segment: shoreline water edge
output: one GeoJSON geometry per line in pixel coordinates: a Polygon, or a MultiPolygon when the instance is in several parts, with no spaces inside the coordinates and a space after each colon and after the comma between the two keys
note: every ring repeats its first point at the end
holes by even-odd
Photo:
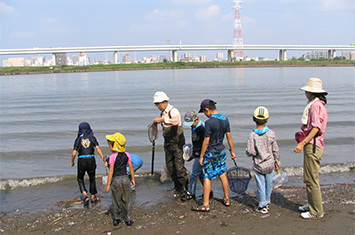
{"type": "Polygon", "coordinates": [[[0,67],[0,76],[9,75],[41,74],[54,73],[68,73],[89,72],[112,71],[147,70],[170,69],[191,69],[214,68],[254,68],[277,67],[351,67],[355,66],[355,61],[349,60],[315,60],[309,61],[290,60],[286,61],[252,61],[230,62],[172,62],[162,63],[140,64],[118,64],[100,65],[78,66],[70,66],[66,65],[42,67],[0,67]]]}
{"type": "MultiPolygon", "coordinates": [[[[211,209],[210,213],[190,211],[191,206],[195,205],[195,201],[180,202],[179,198],[173,198],[170,194],[170,200],[157,203],[153,206],[149,206],[150,201],[135,205],[133,210],[134,222],[133,226],[128,227],[122,222],[117,226],[113,226],[110,211],[110,205],[92,206],[83,209],[80,200],[62,201],[58,202],[50,208],[27,213],[18,211],[10,214],[2,213],[0,220],[0,233],[5,234],[83,234],[117,234],[125,232],[144,235],[157,234],[258,234],[262,232],[266,233],[281,234],[335,234],[350,235],[354,234],[355,204],[355,184],[322,185],[322,194],[325,210],[325,217],[317,219],[309,220],[302,219],[297,208],[307,202],[305,187],[279,188],[272,193],[272,202],[270,206],[270,213],[265,215],[253,211],[257,203],[255,192],[231,196],[232,204],[229,208],[221,204],[222,198],[216,197],[211,200],[211,209]]],[[[197,203],[201,203],[202,198],[196,198],[197,203]]]]}

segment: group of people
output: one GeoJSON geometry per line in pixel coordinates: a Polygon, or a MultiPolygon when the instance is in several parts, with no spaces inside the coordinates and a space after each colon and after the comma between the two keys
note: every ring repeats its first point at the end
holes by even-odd
{"type": "MultiPolygon", "coordinates": [[[[174,183],[174,189],[182,194],[181,201],[196,198],[196,184],[199,179],[203,187],[203,204],[194,206],[190,209],[194,211],[210,212],[209,200],[214,197],[211,188],[211,180],[219,177],[222,185],[224,195],[222,203],[229,208],[230,204],[228,179],[226,173],[226,150],[223,142],[226,137],[232,159],[236,159],[229,121],[225,116],[217,111],[216,102],[210,99],[203,100],[200,105],[199,113],[204,113],[209,119],[204,123],[200,120],[196,111],[192,110],[187,112],[182,123],[179,110],[169,103],[169,98],[165,92],[159,91],[153,95],[153,102],[161,112],[160,116],[154,119],[154,123],[161,123],[163,128],[165,157],[167,169],[174,183]],[[188,161],[194,160],[190,180],[188,176],[183,159],[183,148],[185,140],[182,128],[183,124],[191,127],[192,147],[192,153],[188,161]]],[[[323,88],[322,80],[318,78],[310,78],[305,86],[299,89],[304,91],[308,102],[303,114],[301,128],[304,139],[298,143],[293,152],[299,153],[304,149],[304,183],[306,183],[308,203],[299,207],[301,217],[306,219],[324,216],[319,178],[320,161],[323,157],[324,147],[324,137],[327,125],[328,115],[325,107],[327,92],[323,88]]],[[[279,150],[275,134],[266,124],[269,119],[269,112],[266,107],[258,106],[253,113],[253,120],[256,126],[250,134],[247,141],[246,155],[252,158],[254,174],[256,180],[258,205],[256,211],[262,213],[269,213],[273,183],[274,171],[278,170],[281,164],[279,150]]]]}
{"type": "MultiPolygon", "coordinates": [[[[196,199],[196,186],[199,179],[203,187],[203,204],[191,207],[192,211],[210,212],[210,199],[214,197],[211,188],[211,180],[219,178],[221,182],[224,195],[222,202],[225,207],[231,206],[226,162],[226,149],[223,142],[226,137],[232,159],[236,158],[230,126],[229,119],[217,111],[216,102],[210,99],[206,99],[201,102],[199,111],[190,110],[184,116],[184,123],[178,109],[169,103],[169,98],[165,92],[157,91],[153,97],[153,102],[161,112],[159,117],[154,118],[153,122],[162,125],[166,168],[174,184],[174,190],[181,194],[181,201],[196,199]],[[183,157],[183,148],[185,144],[183,125],[191,127],[192,153],[189,157],[188,161],[194,160],[190,178],[185,165],[185,161],[183,157]],[[204,122],[199,119],[198,113],[204,113],[208,119],[204,122]]],[[[121,133],[106,136],[109,148],[114,153],[106,160],[88,123],[81,123],[79,127],[78,136],[75,141],[72,156],[71,166],[74,166],[74,159],[78,154],[78,177],[79,189],[83,193],[84,201],[94,203],[98,200],[94,197],[97,192],[94,178],[96,165],[94,155],[95,148],[104,162],[105,167],[109,166],[108,182],[105,188],[106,193],[111,189],[113,205],[113,225],[119,225],[119,210],[125,212],[124,221],[128,226],[132,225],[132,204],[130,196],[130,188],[135,186],[134,173],[131,156],[125,149],[126,139],[121,133]],[[90,198],[88,197],[83,178],[86,170],[90,179],[90,198]],[[129,178],[127,172],[131,172],[129,178]],[[122,203],[123,208],[119,209],[122,203]]],[[[305,86],[299,89],[304,91],[308,102],[303,114],[301,129],[305,138],[300,141],[294,149],[295,153],[304,152],[304,180],[307,190],[308,204],[299,207],[302,218],[315,218],[324,216],[319,178],[320,161],[323,157],[324,147],[324,137],[327,125],[328,115],[325,107],[327,93],[322,87],[322,81],[318,78],[310,78],[305,86]]],[[[273,183],[274,171],[278,170],[281,164],[279,150],[275,133],[266,125],[269,119],[269,112],[266,107],[258,106],[252,116],[256,126],[249,135],[247,142],[246,155],[252,158],[254,174],[256,180],[258,205],[256,211],[262,213],[269,213],[273,183]]]]}

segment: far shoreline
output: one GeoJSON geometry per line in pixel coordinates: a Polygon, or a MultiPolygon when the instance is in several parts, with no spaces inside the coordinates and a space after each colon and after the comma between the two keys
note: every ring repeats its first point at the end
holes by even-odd
{"type": "Polygon", "coordinates": [[[140,64],[117,64],[99,65],[77,66],[72,66],[66,65],[46,67],[0,67],[0,76],[13,75],[40,74],[63,73],[97,72],[110,71],[123,71],[146,70],[176,69],[189,69],[212,68],[261,68],[284,67],[355,67],[355,60],[313,60],[309,61],[293,60],[289,60],[287,61],[252,61],[230,62],[206,62],[202,63],[198,62],[172,62],[162,63],[140,64]]]}

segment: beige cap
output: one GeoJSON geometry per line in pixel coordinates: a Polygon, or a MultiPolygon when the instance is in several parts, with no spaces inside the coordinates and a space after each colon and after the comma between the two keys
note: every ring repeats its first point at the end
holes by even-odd
{"type": "Polygon", "coordinates": [[[256,108],[253,115],[254,117],[261,120],[265,120],[269,118],[269,112],[267,108],[262,106],[260,106],[256,108]]]}

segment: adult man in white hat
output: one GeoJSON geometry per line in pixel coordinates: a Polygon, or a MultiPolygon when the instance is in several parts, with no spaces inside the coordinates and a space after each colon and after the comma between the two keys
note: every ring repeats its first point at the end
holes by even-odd
{"type": "Polygon", "coordinates": [[[189,178],[188,177],[187,170],[184,165],[183,153],[182,149],[185,143],[185,138],[183,133],[183,129],[181,120],[181,116],[179,110],[173,106],[168,102],[169,98],[164,91],[157,91],[153,97],[153,102],[158,108],[161,112],[160,117],[156,117],[153,121],[155,123],[161,123],[163,128],[164,146],[165,154],[166,166],[171,177],[174,183],[174,189],[182,194],[181,199],[183,201],[192,199],[191,195],[188,191],[189,178]]]}

